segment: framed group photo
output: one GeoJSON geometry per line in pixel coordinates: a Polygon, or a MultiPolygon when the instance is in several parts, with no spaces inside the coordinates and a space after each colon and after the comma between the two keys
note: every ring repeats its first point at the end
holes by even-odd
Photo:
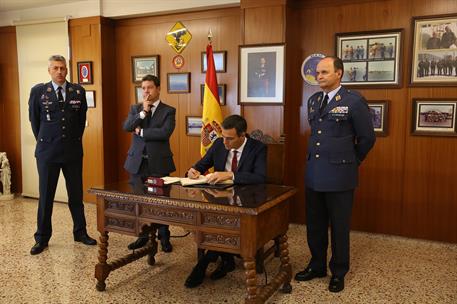
{"type": "Polygon", "coordinates": [[[160,64],[159,59],[159,55],[152,55],[148,56],[132,56],[131,61],[132,59],[132,82],[141,82],[143,77],[149,74],[155,76],[160,77],[159,64],[160,64]]]}
{"type": "Polygon", "coordinates": [[[420,17],[414,17],[412,23],[412,27],[414,31],[412,47],[411,80],[411,85],[424,86],[438,86],[457,85],[457,14],[451,15],[428,16],[420,17]]]}
{"type": "Polygon", "coordinates": [[[369,100],[367,101],[369,108],[370,112],[372,115],[372,121],[375,132],[377,136],[388,136],[388,114],[389,100],[369,100]]]}
{"type": "MultiPolygon", "coordinates": [[[[218,84],[218,92],[220,104],[222,106],[226,105],[226,84],[218,84]]],[[[205,84],[201,84],[201,91],[200,89],[201,95],[201,103],[203,106],[204,94],[205,84]]]]}
{"type": "Polygon", "coordinates": [[[413,99],[413,104],[412,135],[424,135],[447,136],[457,136],[456,121],[457,98],[453,99],[413,99]]]}
{"type": "Polygon", "coordinates": [[[239,51],[239,104],[265,105],[272,104],[283,104],[284,100],[284,83],[285,67],[284,63],[285,49],[284,44],[268,44],[264,45],[248,45],[240,46],[239,51]]]}
{"type": "MultiPolygon", "coordinates": [[[[213,51],[213,55],[215,67],[216,72],[226,72],[226,60],[227,51],[213,51]]],[[[207,63],[206,52],[202,52],[201,55],[201,71],[202,73],[206,73],[207,69],[207,63]]]]}
{"type": "Polygon", "coordinates": [[[201,117],[191,116],[186,116],[186,134],[189,136],[201,136],[201,131],[203,123],[201,117]]]}
{"type": "Polygon", "coordinates": [[[185,73],[168,73],[167,76],[167,92],[170,93],[189,93],[190,91],[190,75],[192,75],[188,72],[183,72],[185,73]]]}
{"type": "Polygon", "coordinates": [[[336,55],[343,60],[344,72],[341,83],[347,86],[368,87],[401,87],[401,54],[403,29],[391,29],[393,30],[364,32],[336,33],[336,55]]]}

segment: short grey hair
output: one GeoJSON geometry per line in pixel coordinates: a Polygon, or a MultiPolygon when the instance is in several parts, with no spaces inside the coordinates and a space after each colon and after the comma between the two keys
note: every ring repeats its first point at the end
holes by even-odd
{"type": "Polygon", "coordinates": [[[53,61],[58,61],[63,62],[66,66],[66,61],[65,57],[64,57],[60,55],[54,55],[50,56],[48,60],[49,64],[53,61]]]}

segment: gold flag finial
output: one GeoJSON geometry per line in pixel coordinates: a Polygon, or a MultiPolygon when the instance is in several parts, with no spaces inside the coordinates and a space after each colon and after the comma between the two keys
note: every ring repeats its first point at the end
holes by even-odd
{"type": "Polygon", "coordinates": [[[208,33],[208,34],[207,38],[208,36],[208,40],[211,44],[212,40],[212,36],[213,38],[212,32],[210,27],[208,33]]]}

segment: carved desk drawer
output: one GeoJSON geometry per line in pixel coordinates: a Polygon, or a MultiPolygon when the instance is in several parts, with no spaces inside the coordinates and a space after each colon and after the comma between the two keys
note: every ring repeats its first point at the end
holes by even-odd
{"type": "Polygon", "coordinates": [[[135,216],[136,212],[135,208],[136,204],[133,202],[129,202],[117,200],[109,199],[105,199],[105,212],[113,213],[117,213],[135,216]]]}
{"type": "Polygon", "coordinates": [[[190,224],[195,225],[197,221],[197,213],[194,211],[184,209],[174,208],[169,207],[165,208],[148,204],[144,204],[140,203],[139,206],[139,217],[141,218],[156,219],[170,221],[178,223],[190,224]]]}
{"type": "Polygon", "coordinates": [[[233,230],[239,230],[240,228],[240,217],[237,215],[232,215],[224,214],[209,212],[202,212],[201,215],[201,225],[204,226],[221,228],[233,230]]]}
{"type": "Polygon", "coordinates": [[[109,213],[105,213],[104,218],[105,228],[110,231],[115,231],[126,232],[132,234],[136,234],[137,228],[137,221],[135,217],[122,216],[115,214],[109,213]]]}
{"type": "Polygon", "coordinates": [[[198,243],[204,245],[214,246],[238,250],[240,249],[240,235],[233,235],[222,233],[200,232],[198,234],[198,243]]]}

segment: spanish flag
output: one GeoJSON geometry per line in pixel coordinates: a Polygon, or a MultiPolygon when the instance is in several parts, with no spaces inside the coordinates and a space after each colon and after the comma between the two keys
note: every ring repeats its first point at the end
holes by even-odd
{"type": "Polygon", "coordinates": [[[219,100],[217,79],[211,42],[209,43],[206,50],[207,60],[207,67],[203,103],[202,123],[201,138],[201,156],[204,156],[215,140],[222,135],[221,124],[223,119],[219,100]]]}

